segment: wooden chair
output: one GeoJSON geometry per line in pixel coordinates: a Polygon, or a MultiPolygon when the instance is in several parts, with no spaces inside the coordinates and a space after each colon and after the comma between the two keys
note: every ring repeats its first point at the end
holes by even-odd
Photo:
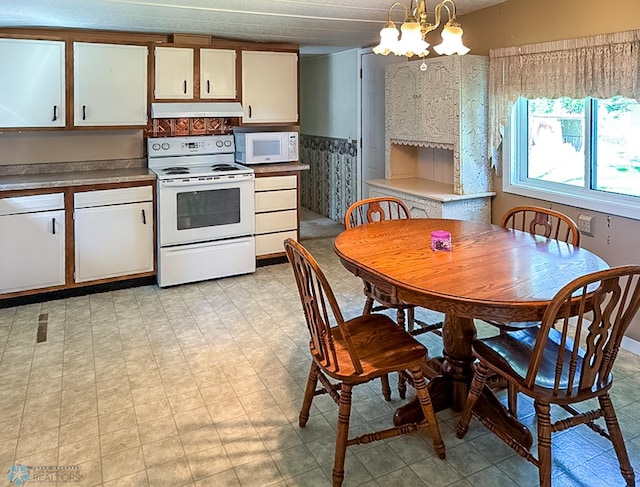
{"type": "MultiPolygon", "coordinates": [[[[415,306],[399,300],[393,296],[390,289],[386,289],[378,285],[363,281],[366,299],[364,307],[363,314],[389,309],[397,309],[397,324],[408,329],[413,336],[428,332],[434,332],[440,335],[443,323],[428,324],[415,318],[415,306]],[[378,302],[381,306],[374,306],[374,302],[378,302]]],[[[392,197],[377,197],[366,199],[356,202],[349,207],[345,215],[345,226],[347,230],[357,226],[378,221],[411,218],[409,208],[402,200],[392,197]]],[[[391,391],[389,385],[388,378],[382,377],[382,384],[383,394],[386,400],[391,400],[391,391]]],[[[405,399],[406,386],[400,374],[398,387],[400,398],[405,399]]]]}
{"type": "Polygon", "coordinates": [[[468,399],[457,427],[457,435],[460,439],[466,434],[472,414],[523,457],[538,467],[541,487],[550,487],[552,463],[551,434],[583,423],[612,442],[624,478],[629,486],[634,485],[634,475],[609,393],[613,383],[612,370],[624,333],[640,307],[640,266],[622,266],[582,276],[569,283],[557,293],[547,308],[539,326],[473,341],[473,353],[479,359],[469,392],[468,399]],[[534,399],[537,420],[538,446],[537,459],[529,451],[530,445],[523,445],[503,432],[487,418],[481,417],[473,408],[484,386],[488,373],[499,374],[520,392],[534,399]],[[570,413],[570,417],[552,422],[550,412],[552,403],[570,413]],[[573,405],[594,398],[598,398],[599,408],[582,412],[573,405]],[[602,416],[605,420],[607,431],[594,422],[602,416]]]}
{"type": "Polygon", "coordinates": [[[426,363],[427,349],[387,316],[379,314],[367,314],[345,321],[329,284],[315,260],[302,245],[291,239],[286,239],[285,246],[287,256],[292,266],[311,339],[309,345],[312,358],[310,371],[299,419],[300,428],[306,425],[313,399],[317,395],[327,393],[339,405],[333,474],[333,486],[339,486],[343,483],[346,447],[388,438],[417,430],[422,427],[428,427],[432,436],[434,449],[440,458],[445,458],[445,449],[421,367],[426,363]],[[352,438],[348,437],[352,395],[352,388],[397,370],[409,370],[426,421],[391,428],[352,438]]]}

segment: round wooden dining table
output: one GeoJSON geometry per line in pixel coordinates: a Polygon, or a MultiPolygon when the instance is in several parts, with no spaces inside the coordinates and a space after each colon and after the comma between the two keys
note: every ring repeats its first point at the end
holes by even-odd
{"type": "MultiPolygon", "coordinates": [[[[414,305],[445,313],[443,332],[443,356],[428,361],[425,372],[430,379],[429,389],[436,409],[451,407],[457,411],[463,407],[473,372],[472,340],[476,337],[475,319],[505,322],[539,321],[555,293],[574,278],[609,267],[605,261],[591,252],[564,242],[490,224],[445,219],[388,220],[362,225],[342,232],[334,239],[334,250],[344,266],[356,276],[383,289],[398,299],[414,305]],[[451,251],[434,251],[431,247],[431,231],[444,230],[451,234],[451,251]]],[[[507,413],[487,387],[475,409],[476,413],[489,415],[501,427],[508,428],[512,434],[518,434],[523,444],[530,443],[530,432],[507,413]]],[[[415,420],[421,411],[410,403],[397,411],[394,420],[397,424],[415,420]]]]}

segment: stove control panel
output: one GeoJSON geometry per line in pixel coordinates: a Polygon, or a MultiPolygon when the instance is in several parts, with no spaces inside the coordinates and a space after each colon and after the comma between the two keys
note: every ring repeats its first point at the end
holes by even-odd
{"type": "Polygon", "coordinates": [[[158,138],[147,138],[147,145],[148,156],[152,158],[185,155],[202,155],[213,154],[234,153],[235,148],[233,135],[213,135],[210,136],[170,137],[158,138]]]}

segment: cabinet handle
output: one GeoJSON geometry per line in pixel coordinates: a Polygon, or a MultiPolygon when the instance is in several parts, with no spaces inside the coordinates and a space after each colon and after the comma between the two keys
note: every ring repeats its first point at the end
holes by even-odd
{"type": "Polygon", "coordinates": [[[209,95],[210,91],[210,80],[207,80],[207,92],[209,95]]]}
{"type": "Polygon", "coordinates": [[[142,221],[145,226],[146,224],[146,216],[145,211],[144,209],[140,210],[142,211],[142,221]]]}
{"type": "Polygon", "coordinates": [[[86,120],[86,105],[83,105],[82,108],[82,120],[86,120]]]}
{"type": "Polygon", "coordinates": [[[57,105],[54,105],[53,108],[53,117],[52,121],[54,121],[54,123],[57,119],[57,105]]]}
{"type": "Polygon", "coordinates": [[[184,80],[183,85],[183,91],[185,95],[187,92],[187,82],[188,81],[184,80]]]}
{"type": "Polygon", "coordinates": [[[56,234],[56,230],[55,225],[56,227],[56,221],[55,217],[53,218],[52,219],[52,234],[54,235],[56,234]]]}
{"type": "Polygon", "coordinates": [[[252,116],[252,107],[250,104],[248,108],[249,112],[249,118],[253,117],[252,116]]]}

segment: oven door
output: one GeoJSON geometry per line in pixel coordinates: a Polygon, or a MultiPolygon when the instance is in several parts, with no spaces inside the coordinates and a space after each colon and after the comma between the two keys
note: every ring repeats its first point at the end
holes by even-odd
{"type": "Polygon", "coordinates": [[[159,240],[161,246],[173,245],[198,242],[250,235],[254,235],[254,175],[244,175],[233,178],[215,181],[189,180],[159,180],[159,195],[158,199],[159,209],[159,240]]]}

